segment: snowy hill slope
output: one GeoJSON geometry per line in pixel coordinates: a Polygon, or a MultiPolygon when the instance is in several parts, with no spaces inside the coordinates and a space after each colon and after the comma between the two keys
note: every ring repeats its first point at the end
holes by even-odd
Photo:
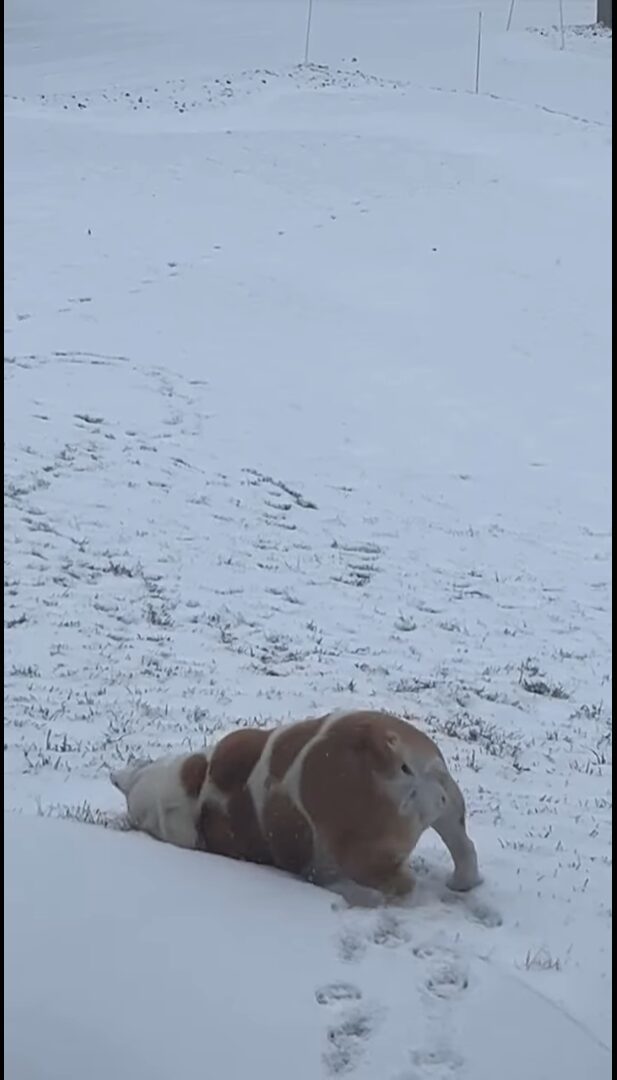
{"type": "Polygon", "coordinates": [[[12,1077],[82,1077],[84,1060],[95,1057],[102,1075],[166,1077],[177,1059],[193,1069],[204,1042],[213,1044],[220,1075],[289,1075],[290,1060],[310,1078],[338,1071],[388,1080],[605,1075],[610,1041],[611,700],[610,365],[610,38],[581,31],[593,17],[593,3],[566,3],[566,49],[560,51],[556,4],[519,0],[509,35],[503,3],[485,2],[482,95],[473,95],[476,5],[315,0],[310,67],[302,67],[305,5],[294,0],[105,4],[10,2],[5,17],[5,390],[5,819],[12,1077]],[[120,824],[107,771],[132,755],[195,747],[238,723],[266,724],[357,703],[413,714],[439,739],[466,793],[486,884],[463,902],[445,892],[447,854],[429,837],[417,852],[420,887],[411,908],[395,912],[346,912],[326,894],[273,874],[177,852],[123,833],[41,819],[56,816],[120,824]],[[35,1016],[47,1035],[36,1042],[27,1035],[35,1016]],[[245,949],[255,966],[237,982],[245,949]],[[214,951],[217,977],[200,983],[214,951]],[[156,941],[162,984],[153,982],[156,941]],[[149,973],[143,990],[132,960],[149,973]],[[203,1021],[192,1011],[203,988],[203,1021]]]}

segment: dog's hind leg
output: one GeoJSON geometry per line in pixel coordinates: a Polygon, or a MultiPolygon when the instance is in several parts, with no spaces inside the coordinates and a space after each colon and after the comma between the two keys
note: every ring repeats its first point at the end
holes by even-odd
{"type": "Polygon", "coordinates": [[[122,768],[115,770],[110,773],[110,779],[112,784],[124,794],[128,795],[138,775],[145,765],[151,763],[145,759],[138,759],[133,761],[128,765],[122,768]]]}

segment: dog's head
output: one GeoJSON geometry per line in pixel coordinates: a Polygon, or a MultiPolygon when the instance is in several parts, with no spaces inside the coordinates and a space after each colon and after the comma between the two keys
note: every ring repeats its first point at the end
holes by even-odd
{"type": "Polygon", "coordinates": [[[368,763],[379,784],[387,793],[390,799],[403,811],[416,809],[421,813],[425,813],[427,797],[432,804],[436,799],[439,806],[445,803],[445,797],[440,786],[436,785],[432,773],[435,759],[426,756],[425,748],[421,744],[417,747],[414,737],[408,738],[393,724],[389,724],[387,715],[373,715],[363,720],[357,731],[356,748],[368,763]]]}
{"type": "Polygon", "coordinates": [[[407,774],[409,767],[407,760],[409,755],[398,734],[387,722],[387,716],[378,714],[359,715],[354,725],[355,729],[351,737],[355,751],[361,755],[370,766],[373,771],[385,779],[392,779],[400,773],[407,774]]]}

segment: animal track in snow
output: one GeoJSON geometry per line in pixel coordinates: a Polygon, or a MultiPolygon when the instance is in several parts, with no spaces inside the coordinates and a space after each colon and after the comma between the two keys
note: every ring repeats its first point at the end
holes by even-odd
{"type": "Polygon", "coordinates": [[[338,954],[342,961],[349,962],[355,962],[359,961],[366,951],[367,947],[366,939],[357,931],[351,928],[347,928],[340,933],[338,940],[338,954]]]}
{"type": "Polygon", "coordinates": [[[361,992],[357,987],[352,984],[343,982],[332,983],[319,988],[315,991],[315,997],[318,1004],[327,1005],[348,1001],[356,1001],[362,998],[361,992]]]}
{"type": "Polygon", "coordinates": [[[396,948],[403,944],[407,944],[410,940],[410,934],[404,923],[395,913],[386,911],[380,914],[375,927],[371,935],[371,940],[375,944],[391,948],[396,948]]]}
{"type": "Polygon", "coordinates": [[[412,1063],[419,1068],[417,1074],[411,1073],[409,1080],[415,1080],[421,1077],[425,1080],[448,1080],[463,1066],[463,1058],[458,1054],[447,1047],[435,1047],[411,1052],[412,1063]]]}
{"type": "Polygon", "coordinates": [[[455,893],[450,893],[442,899],[446,905],[456,906],[463,906],[468,917],[472,921],[480,924],[489,929],[500,928],[503,924],[503,918],[499,911],[489,903],[472,895],[462,895],[455,893]]]}
{"type": "Polygon", "coordinates": [[[468,975],[464,967],[456,961],[448,961],[436,968],[426,981],[426,989],[435,997],[445,1000],[451,1000],[459,996],[469,985],[468,975]]]}
{"type": "Polygon", "coordinates": [[[426,941],[414,946],[412,951],[415,956],[420,959],[430,959],[434,958],[441,959],[450,959],[456,954],[446,946],[443,946],[432,941],[426,941]]]}
{"type": "Polygon", "coordinates": [[[367,1040],[371,1037],[380,1019],[379,1009],[367,1006],[363,1001],[362,991],[353,983],[341,981],[326,984],[316,989],[315,998],[317,1004],[326,1008],[331,1017],[327,1031],[327,1046],[323,1054],[324,1065],[329,1075],[339,1075],[352,1071],[358,1064],[363,1054],[367,1040]]]}
{"type": "Polygon", "coordinates": [[[325,1066],[330,1075],[339,1075],[350,1071],[357,1066],[365,1048],[365,1044],[372,1034],[376,1025],[376,1018],[375,1014],[363,1008],[359,1007],[347,1011],[338,1022],[329,1027],[327,1036],[328,1046],[323,1056],[325,1066]]]}

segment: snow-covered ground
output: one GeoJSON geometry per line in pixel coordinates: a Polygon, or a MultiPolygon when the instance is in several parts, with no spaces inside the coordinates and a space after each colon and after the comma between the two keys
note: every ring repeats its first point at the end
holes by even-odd
{"type": "Polygon", "coordinates": [[[610,37],[590,32],[595,3],[565,0],[565,49],[560,49],[559,3],[517,0],[507,35],[508,0],[485,0],[480,95],[473,94],[478,0],[314,0],[310,66],[304,66],[305,0],[57,0],[8,0],[5,12],[5,682],[6,1060],[11,1080],[171,1080],[184,1075],[313,1079],[347,1071],[359,1080],[551,1080],[609,1076],[611,983],[610,384],[610,37]],[[447,853],[428,836],[418,851],[419,891],[407,909],[350,911],[326,893],[273,872],[175,850],[121,830],[121,803],[107,772],[131,755],[195,747],[236,724],[264,724],[357,703],[413,714],[437,737],[466,793],[486,883],[464,899],[446,892],[447,853]]]}

